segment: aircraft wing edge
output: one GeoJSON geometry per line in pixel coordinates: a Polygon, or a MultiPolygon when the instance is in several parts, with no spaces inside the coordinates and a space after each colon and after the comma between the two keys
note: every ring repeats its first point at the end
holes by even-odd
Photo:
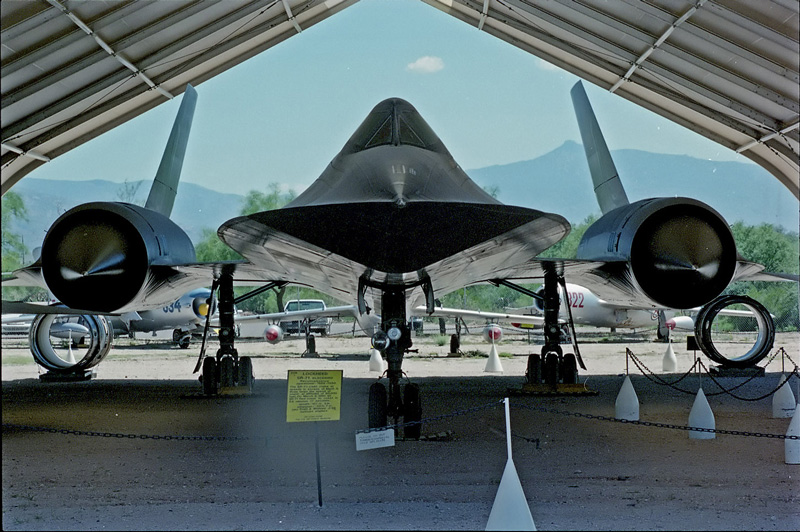
{"type": "Polygon", "coordinates": [[[2,300],[2,313],[5,314],[60,314],[81,315],[115,315],[117,314],[100,313],[93,311],[79,309],[75,309],[59,304],[54,305],[2,300]]]}
{"type": "Polygon", "coordinates": [[[236,315],[236,321],[261,320],[280,320],[291,321],[300,318],[331,317],[339,317],[346,315],[356,317],[358,314],[358,308],[354,305],[329,307],[324,310],[308,310],[290,311],[260,314],[245,316],[236,315]]]}
{"type": "Polygon", "coordinates": [[[476,310],[458,309],[442,307],[434,307],[434,313],[428,314],[425,306],[418,306],[413,309],[414,315],[427,316],[465,317],[486,319],[491,320],[506,321],[512,323],[524,323],[542,326],[544,322],[542,317],[530,315],[520,315],[505,313],[491,312],[476,310]]]}

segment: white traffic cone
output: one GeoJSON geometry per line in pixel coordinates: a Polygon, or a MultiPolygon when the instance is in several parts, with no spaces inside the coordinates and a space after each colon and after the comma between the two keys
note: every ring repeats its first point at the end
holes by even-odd
{"type": "Polygon", "coordinates": [[[370,351],[369,370],[373,372],[377,372],[382,373],[385,369],[384,365],[385,363],[381,354],[377,349],[371,348],[370,351]]]}
{"type": "Polygon", "coordinates": [[[662,365],[662,369],[664,373],[669,373],[677,371],[677,360],[673,349],[671,340],[669,340],[668,347],[663,358],[662,365]]]}
{"type": "MultiPolygon", "coordinates": [[[[789,418],[793,416],[797,402],[787,380],[774,393],[772,399],[772,418],[789,418]]],[[[783,374],[781,374],[778,381],[779,383],[783,378],[783,374]]]]}
{"type": "Polygon", "coordinates": [[[787,439],[785,439],[785,464],[800,464],[800,439],[790,439],[787,437],[791,436],[800,437],[800,415],[797,414],[800,409],[797,405],[786,433],[787,439]]]}
{"type": "Polygon", "coordinates": [[[507,461],[485,530],[520,530],[535,531],[536,529],[529,506],[512,458],[511,431],[510,424],[509,399],[505,398],[506,441],[507,447],[507,461]]]}
{"type": "Polygon", "coordinates": [[[639,406],[638,397],[634,389],[630,378],[626,375],[615,402],[615,418],[620,419],[624,419],[630,421],[639,421],[639,406]]]}
{"type": "Polygon", "coordinates": [[[495,344],[492,341],[492,344],[487,362],[484,371],[485,372],[503,373],[503,370],[495,344]]]}
{"type": "Polygon", "coordinates": [[[77,364],[72,347],[73,342],[72,339],[72,333],[70,330],[68,341],[68,351],[67,362],[72,365],[73,365],[77,364]]]}
{"type": "MultiPolygon", "coordinates": [[[[698,392],[689,415],[688,424],[691,427],[707,429],[715,429],[715,418],[702,388],[699,388],[698,392]]],[[[714,432],[705,432],[689,430],[689,439],[714,439],[716,435],[714,432]]]]}
{"type": "Polygon", "coordinates": [[[510,456],[506,464],[504,471],[490,514],[485,530],[524,530],[535,531],[536,529],[531,512],[515,467],[510,456]]]}

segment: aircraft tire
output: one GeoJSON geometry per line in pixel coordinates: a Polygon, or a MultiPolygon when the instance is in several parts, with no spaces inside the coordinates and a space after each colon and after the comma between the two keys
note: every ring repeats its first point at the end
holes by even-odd
{"type": "MultiPolygon", "coordinates": [[[[419,421],[422,419],[422,410],[420,396],[419,386],[413,383],[405,385],[404,396],[404,423],[419,421]]],[[[404,438],[418,440],[421,435],[422,423],[404,427],[404,438]]]]}
{"type": "Polygon", "coordinates": [[[555,352],[546,353],[543,368],[543,376],[545,384],[556,385],[559,381],[559,365],[558,356],[555,352]]]}
{"type": "Polygon", "coordinates": [[[577,378],[578,376],[577,363],[576,356],[572,353],[568,353],[563,356],[562,371],[561,369],[562,380],[564,384],[574,384],[578,382],[577,378]]]}
{"type": "Polygon", "coordinates": [[[217,383],[217,366],[215,358],[211,357],[207,357],[203,360],[202,373],[203,391],[204,395],[214,395],[218,392],[217,383]]]}
{"type": "Polygon", "coordinates": [[[542,380],[542,367],[541,356],[538,354],[529,354],[526,374],[527,382],[530,384],[541,384],[542,380]]]}
{"type": "Polygon", "coordinates": [[[254,382],[252,361],[250,357],[245,356],[239,358],[238,375],[238,385],[247,387],[249,391],[252,391],[254,382]]]}
{"type": "Polygon", "coordinates": [[[227,387],[231,387],[235,385],[235,379],[236,375],[233,357],[229,356],[223,356],[219,363],[219,384],[220,388],[227,387]]]}
{"type": "Polygon", "coordinates": [[[379,382],[376,382],[371,385],[369,392],[368,414],[369,428],[375,428],[384,427],[388,424],[387,405],[387,393],[385,385],[379,382]]]}

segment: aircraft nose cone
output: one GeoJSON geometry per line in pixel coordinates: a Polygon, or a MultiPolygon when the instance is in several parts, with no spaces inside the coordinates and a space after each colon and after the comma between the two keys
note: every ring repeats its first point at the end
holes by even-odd
{"type": "Polygon", "coordinates": [[[197,317],[203,319],[207,317],[209,312],[209,305],[206,297],[197,297],[193,299],[192,307],[194,312],[197,317]]]}

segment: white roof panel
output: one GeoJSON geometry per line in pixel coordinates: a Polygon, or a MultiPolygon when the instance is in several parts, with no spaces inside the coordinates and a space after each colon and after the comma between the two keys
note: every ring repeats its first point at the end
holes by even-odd
{"type": "MultiPolygon", "coordinates": [[[[800,199],[798,112],[800,108],[800,46],[798,42],[800,4],[795,0],[547,0],[421,0],[457,18],[740,153],[767,169],[800,199]]],[[[2,24],[2,193],[37,166],[181,93],[188,82],[196,85],[294,35],[298,27],[305,28],[353,4],[358,0],[222,0],[118,1],[4,0],[0,5],[2,24]]]]}

